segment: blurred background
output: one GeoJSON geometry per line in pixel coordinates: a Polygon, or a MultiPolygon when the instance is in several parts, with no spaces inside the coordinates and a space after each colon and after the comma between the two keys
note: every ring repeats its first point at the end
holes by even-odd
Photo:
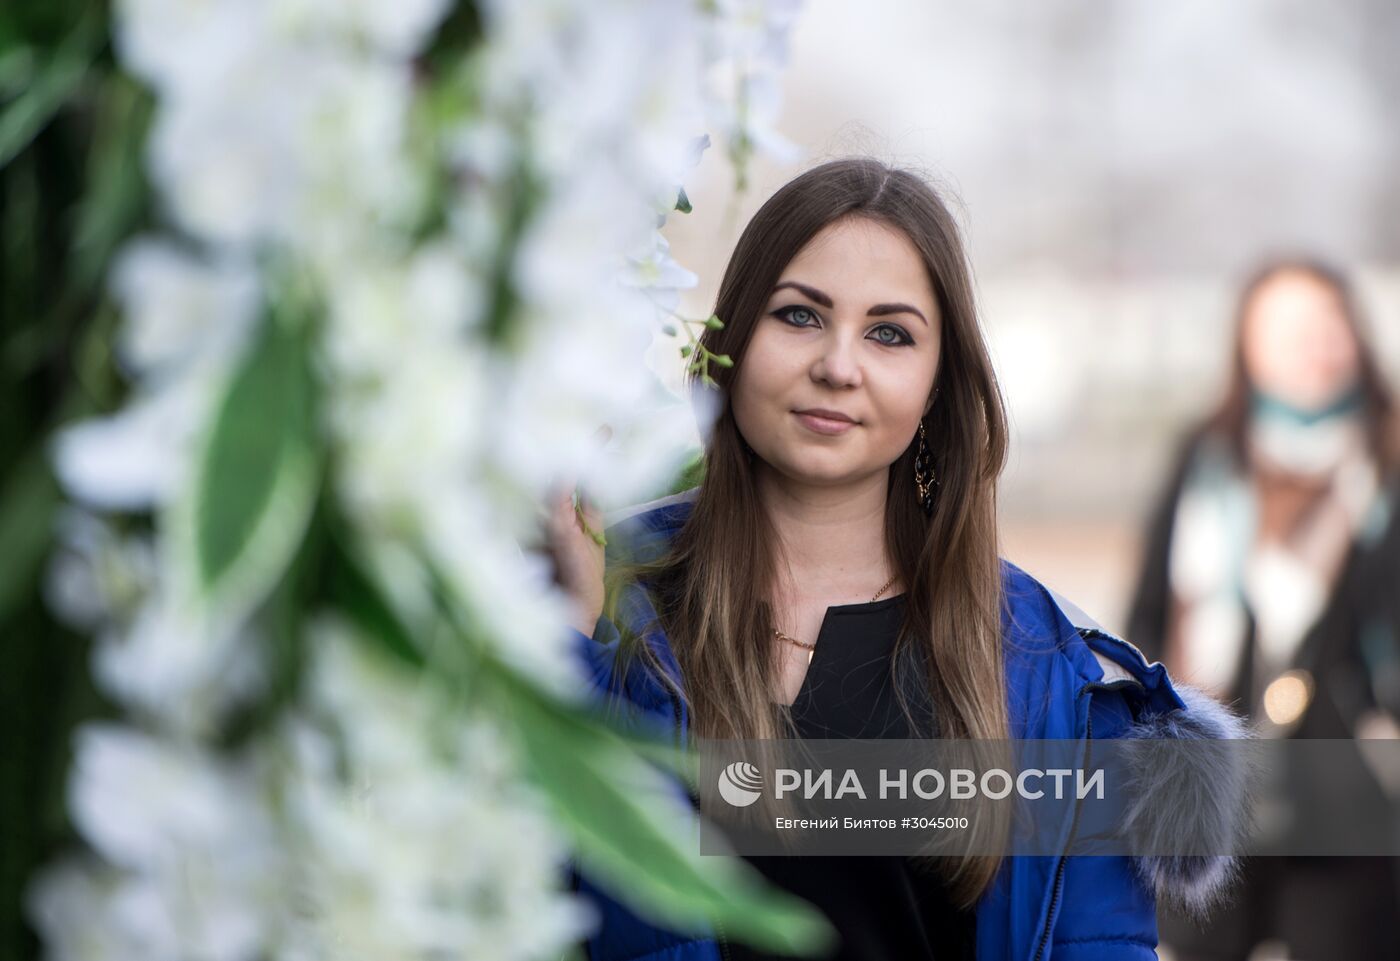
{"type": "Polygon", "coordinates": [[[1124,630],[1143,526],[1182,431],[1219,401],[1228,373],[1235,301],[1247,273],[1266,256],[1308,253],[1331,260],[1353,276],[1381,358],[1392,377],[1400,373],[1400,66],[1394,56],[1400,10],[1380,0],[1251,0],[1223,5],[1196,0],[1167,4],[1098,3],[1078,0],[965,4],[874,2],[855,5],[815,0],[795,24],[778,130],[805,151],[800,161],[756,163],[750,193],[731,205],[732,178],[713,157],[702,163],[693,182],[697,212],[666,229],[675,254],[701,277],[682,302],[693,317],[708,313],[727,256],[752,210],[804,165],[848,152],[866,152],[928,173],[960,213],[1015,437],[1002,491],[1005,553],[1112,629],[1124,630]]]}

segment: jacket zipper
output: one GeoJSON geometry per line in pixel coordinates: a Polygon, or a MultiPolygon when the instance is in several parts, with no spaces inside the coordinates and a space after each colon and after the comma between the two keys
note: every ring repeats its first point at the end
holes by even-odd
{"type": "MultiPolygon", "coordinates": [[[[1057,863],[1051,902],[1043,932],[1035,956],[1035,961],[1040,961],[1048,944],[1063,883],[1063,875],[1066,863],[1067,854],[1062,854],[1057,863]]],[[[1111,682],[1091,682],[1079,690],[1079,696],[1098,690],[1114,690],[1124,687],[1141,686],[1139,682],[1126,680],[1119,680],[1111,682]]],[[[1068,847],[1072,848],[1076,837],[1080,811],[1079,805],[1076,801],[1075,813],[1072,822],[1068,847]]],[[[1086,715],[1086,742],[1092,741],[1092,704],[1086,715]]],[[[1079,628],[1078,632],[1082,636],[1089,634],[1098,634],[1102,636],[1102,632],[1089,628],[1079,628]]],[[[1086,743],[1085,750],[1085,762],[1089,760],[1091,745],[1086,743]]]]}
{"type": "MultiPolygon", "coordinates": [[[[1042,958],[1050,937],[1062,886],[1067,854],[1062,854],[1057,864],[1051,902],[1043,932],[1034,959],[1038,961],[1042,958]]],[[[1141,686],[1137,681],[1117,680],[1108,683],[1094,682],[1087,684],[1077,692],[1079,696],[1099,690],[1111,691],[1126,687],[1141,686]]],[[[1092,703],[1086,715],[1086,733],[1085,760],[1086,766],[1090,757],[1092,736],[1092,703]]],[[[1068,848],[1072,848],[1076,838],[1080,812],[1080,807],[1077,801],[1072,822],[1068,848]]]]}
{"type": "MultiPolygon", "coordinates": [[[[1038,961],[1042,958],[1050,938],[1062,889],[1068,849],[1072,848],[1076,837],[1081,807],[1076,801],[1066,853],[1061,854],[1057,863],[1051,900],[1044,927],[1034,959],[1038,961]]],[[[1091,708],[1086,714],[1086,742],[1092,741],[1092,712],[1091,708]]],[[[1090,683],[1079,691],[1080,697],[1097,686],[1090,683]]],[[[1086,743],[1085,752],[1086,765],[1089,757],[1090,745],[1086,743]]]]}

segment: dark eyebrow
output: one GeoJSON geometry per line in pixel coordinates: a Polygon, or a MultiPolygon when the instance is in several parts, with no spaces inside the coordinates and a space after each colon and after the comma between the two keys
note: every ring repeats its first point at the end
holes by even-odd
{"type": "MultiPolygon", "coordinates": [[[[833,308],[833,301],[829,296],[820,290],[796,281],[784,281],[777,284],[774,288],[774,292],[786,288],[791,288],[798,291],[808,298],[826,308],[833,308]]],[[[882,316],[900,313],[910,313],[920,318],[927,327],[928,321],[922,312],[910,305],[902,303],[886,303],[873,306],[867,312],[867,316],[882,316]]]]}
{"type": "Polygon", "coordinates": [[[909,313],[916,315],[928,326],[928,321],[921,312],[911,305],[900,303],[888,303],[875,305],[867,312],[867,316],[882,316],[890,314],[909,313]]]}
{"type": "Polygon", "coordinates": [[[796,289],[805,296],[826,308],[833,308],[833,302],[829,296],[820,290],[796,281],[782,281],[774,287],[773,292],[786,288],[796,289]]]}

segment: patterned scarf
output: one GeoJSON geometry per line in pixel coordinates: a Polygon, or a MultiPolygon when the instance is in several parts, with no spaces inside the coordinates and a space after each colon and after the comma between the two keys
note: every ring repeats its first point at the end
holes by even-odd
{"type": "Polygon", "coordinates": [[[1172,637],[1177,667],[1186,681],[1194,681],[1226,697],[1235,688],[1244,662],[1248,611],[1255,619],[1251,691],[1244,692],[1250,712],[1265,733],[1283,734],[1301,717],[1313,695],[1313,678],[1293,665],[1301,643],[1326,606],[1351,543],[1375,528],[1379,473],[1365,445],[1359,390],[1350,389],[1322,409],[1304,410],[1257,391],[1252,396],[1246,436],[1248,467],[1243,470],[1222,437],[1206,437],[1189,468],[1176,511],[1170,557],[1170,576],[1173,599],[1172,637]]]}

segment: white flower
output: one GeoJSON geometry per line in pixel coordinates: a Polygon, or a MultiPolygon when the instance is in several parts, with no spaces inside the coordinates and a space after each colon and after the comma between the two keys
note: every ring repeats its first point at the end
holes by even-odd
{"type": "Polygon", "coordinates": [[[113,267],[112,290],[124,313],[117,352],[137,382],[134,401],[114,415],[83,421],[59,433],[53,447],[56,472],[72,497],[96,507],[120,510],[147,510],[165,503],[187,478],[196,433],[205,420],[220,380],[240,357],[256,322],[259,306],[258,281],[250,265],[234,257],[208,263],[162,241],[142,237],[124,248],[113,267]]]}
{"type": "Polygon", "coordinates": [[[152,898],[143,905],[144,929],[173,931],[179,947],[167,955],[235,961],[257,957],[270,907],[277,904],[278,850],[261,796],[261,786],[249,771],[224,765],[195,749],[176,747],[123,727],[88,724],[77,733],[73,773],[69,784],[69,808],[79,829],[108,863],[126,870],[134,883],[150,885],[152,898]]]}
{"type": "Polygon", "coordinates": [[[461,498],[490,430],[484,356],[443,345],[439,350],[421,349],[389,356],[397,366],[358,391],[340,393],[334,401],[333,420],[342,456],[339,490],[353,516],[368,531],[381,535],[420,537],[435,525],[436,505],[461,498]]]}
{"type": "Polygon", "coordinates": [[[64,428],[54,437],[50,450],[57,477],[72,498],[97,509],[129,511],[147,510],[167,502],[186,480],[191,466],[195,436],[211,406],[214,386],[207,379],[189,378],[149,396],[138,395],[127,407],[110,416],[90,419],[64,428]]]}
{"type": "Polygon", "coordinates": [[[231,779],[203,758],[122,726],[90,723],[75,734],[75,758],[69,787],[70,809],[80,830],[109,863],[133,871],[155,871],[175,861],[186,847],[244,827],[228,805],[238,796],[231,779]]]}
{"type": "Polygon", "coordinates": [[[317,247],[335,248],[363,218],[399,218],[420,194],[417,175],[403,154],[411,82],[406,57],[437,23],[446,7],[440,0],[423,0],[390,8],[367,2],[331,4],[315,0],[190,0],[126,0],[117,7],[116,42],[126,64],[152,82],[163,96],[149,143],[149,165],[178,219],[199,238],[241,246],[293,237],[317,247]],[[372,42],[368,49],[357,45],[361,37],[372,42]]]}
{"type": "Polygon", "coordinates": [[[29,883],[25,898],[25,909],[43,942],[46,961],[130,961],[137,958],[155,961],[180,958],[179,938],[172,919],[161,903],[161,893],[149,885],[133,879],[92,857],[71,856],[42,868],[29,883]]]}
{"type": "Polygon", "coordinates": [[[207,263],[166,242],[142,238],[126,245],[112,269],[112,291],[124,311],[117,352],[137,382],[134,401],[114,415],[86,420],[61,431],[52,448],[57,473],[72,497],[107,510],[146,510],[166,502],[186,479],[195,436],[208,413],[219,381],[241,355],[258,316],[258,281],[250,266],[236,258],[207,263]]]}
{"type": "Polygon", "coordinates": [[[276,18],[294,31],[312,35],[343,34],[342,40],[353,41],[363,40],[387,54],[407,58],[421,49],[449,9],[449,0],[404,0],[391,4],[373,0],[276,0],[276,18]]]}
{"type": "Polygon", "coordinates": [[[127,620],[151,588],[157,576],[153,545],[149,539],[141,536],[122,537],[103,518],[81,509],[69,506],[60,509],[54,523],[54,546],[44,584],[45,599],[51,609],[72,626],[80,630],[93,631],[105,624],[127,620]]]}
{"type": "Polygon", "coordinates": [[[124,318],[117,349],[130,372],[151,387],[170,378],[206,372],[209,364],[224,364],[243,349],[261,307],[259,282],[252,264],[233,256],[212,263],[195,258],[168,241],[143,236],[125,246],[113,266],[111,286],[124,318]]]}
{"type": "Polygon", "coordinates": [[[446,134],[446,158],[453,168],[471,172],[490,181],[504,181],[526,158],[521,156],[520,147],[505,123],[495,118],[474,117],[446,134]]]}
{"type": "Polygon", "coordinates": [[[630,253],[627,260],[627,267],[622,276],[622,283],[643,291],[658,308],[657,330],[668,323],[675,324],[671,316],[679,302],[681,290],[694,288],[698,282],[697,275],[683,267],[670,256],[669,243],[659,231],[654,231],[649,243],[630,253]]]}
{"type": "Polygon", "coordinates": [[[610,504],[650,486],[650,497],[671,478],[681,459],[671,443],[632,450],[637,460],[608,462],[595,436],[601,426],[611,426],[616,437],[627,437],[644,424],[660,425],[669,414],[674,438],[693,437],[687,408],[660,386],[655,374],[641,362],[652,340],[655,307],[641,295],[618,284],[605,302],[601,294],[591,302],[578,304],[565,325],[556,328],[537,317],[524,333],[513,377],[498,388],[501,434],[495,449],[497,460],[536,496],[542,496],[561,475],[578,478],[602,504],[610,504]]]}
{"type": "Polygon", "coordinates": [[[150,164],[181,222],[198,235],[217,242],[245,246],[269,240],[294,240],[333,249],[366,227],[366,218],[400,218],[417,195],[418,185],[402,151],[411,85],[407,65],[355,56],[319,47],[302,49],[273,46],[253,48],[215,84],[193,90],[162,105],[152,134],[150,164]]]}
{"type": "MultiPolygon", "coordinates": [[[[521,550],[520,532],[509,527],[511,519],[477,491],[478,497],[460,497],[444,504],[430,533],[428,547],[481,629],[481,639],[489,641],[502,659],[541,686],[559,692],[576,690],[576,675],[570,672],[564,645],[570,603],[551,582],[549,566],[541,556],[521,550]]],[[[515,518],[517,523],[536,522],[535,516],[515,518]]]]}
{"type": "Polygon", "coordinates": [[[123,66],[150,82],[164,101],[188,94],[191,90],[217,85],[233,64],[266,41],[270,32],[269,0],[117,0],[113,8],[113,43],[123,66]]]}
{"type": "Polygon", "coordinates": [[[555,51],[559,82],[539,92],[532,121],[536,128],[534,162],[552,178],[566,179],[591,157],[607,160],[642,198],[657,182],[674,183],[686,167],[691,143],[704,119],[699,83],[699,51],[686,41],[686,30],[699,30],[692,5],[673,1],[643,4],[603,3],[581,9],[567,36],[567,46],[555,51]]]}
{"type": "Polygon", "coordinates": [[[717,55],[748,61],[758,61],[776,66],[784,66],[788,53],[788,37],[802,6],[801,0],[714,0],[715,16],[713,23],[714,39],[718,48],[717,55]]]}
{"type": "Polygon", "coordinates": [[[399,365],[403,353],[439,352],[471,344],[485,306],[485,282],[475,267],[446,243],[439,242],[420,248],[404,261],[370,260],[354,266],[328,294],[330,299],[329,333],[324,348],[336,371],[353,381],[370,375],[382,383],[397,379],[412,381],[412,377],[403,377],[399,365]]]}
{"type": "Polygon", "coordinates": [[[546,954],[583,935],[588,915],[556,890],[563,843],[537,797],[523,786],[513,750],[498,728],[474,710],[466,715],[449,709],[445,690],[433,679],[419,680],[351,636],[343,626],[328,619],[314,630],[312,716],[292,720],[284,729],[296,771],[289,783],[288,830],[297,843],[301,890],[309,909],[305,920],[293,925],[284,957],[320,956],[329,947],[341,958],[399,956],[528,959],[546,954]],[[340,753],[318,725],[328,719],[344,751],[340,753]]]}
{"type": "Polygon", "coordinates": [[[777,132],[775,125],[781,98],[779,71],[786,64],[790,31],[801,6],[801,0],[718,0],[704,37],[708,67],[706,79],[709,122],[730,144],[743,143],[781,163],[794,163],[801,154],[797,146],[777,132]]]}
{"type": "MultiPolygon", "coordinates": [[[[289,150],[287,127],[296,121],[287,115],[296,91],[288,91],[285,100],[273,100],[266,89],[238,109],[197,96],[175,101],[158,113],[148,144],[148,162],[153,178],[164,185],[166,202],[181,225],[198,236],[227,245],[249,246],[266,237],[288,233],[290,219],[301,204],[298,185],[304,160],[289,150]]],[[[250,77],[230,79],[231,89],[244,89],[259,82],[276,83],[278,71],[258,65],[247,71],[250,77]]]]}
{"type": "Polygon", "coordinates": [[[174,598],[167,576],[158,592],[149,597],[131,623],[103,631],[91,655],[94,677],[108,694],[139,712],[162,721],[173,729],[204,734],[232,708],[249,700],[263,689],[265,668],[258,641],[249,626],[202,617],[174,598]]]}

